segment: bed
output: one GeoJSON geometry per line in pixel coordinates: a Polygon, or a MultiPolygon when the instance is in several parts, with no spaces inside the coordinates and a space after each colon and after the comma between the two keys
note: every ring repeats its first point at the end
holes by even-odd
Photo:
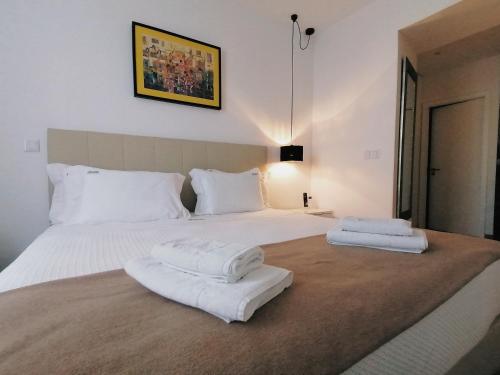
{"type": "MultiPolygon", "coordinates": [[[[48,360],[36,362],[37,371],[66,373],[76,371],[70,365],[72,359],[61,361],[70,367],[52,367],[62,351],[46,352],[47,348],[66,344],[54,334],[61,326],[76,324],[65,319],[38,328],[39,336],[33,337],[7,322],[19,322],[19,311],[12,311],[12,306],[21,306],[29,312],[25,316],[43,320],[43,315],[57,314],[58,309],[43,301],[44,293],[64,294],[66,286],[80,280],[92,283],[101,278],[111,287],[116,279],[121,288],[124,282],[138,294],[140,286],[131,285],[119,271],[127,260],[148,254],[154,244],[165,240],[193,236],[264,245],[271,262],[287,263],[287,249],[298,257],[310,250],[309,261],[325,268],[325,253],[331,251],[320,241],[325,232],[334,225],[336,220],[282,210],[268,209],[259,212],[198,217],[182,220],[167,220],[135,224],[111,223],[96,225],[55,225],[46,230],[10,265],[0,275],[0,326],[4,334],[0,340],[0,371],[33,371],[26,356],[23,365],[19,360],[24,354],[23,343],[34,341],[42,345],[28,350],[34,357],[42,355],[48,360]]],[[[490,325],[500,312],[500,276],[499,245],[495,242],[447,234],[429,233],[432,251],[444,247],[453,255],[453,248],[470,247],[482,252],[484,260],[473,273],[460,257],[445,267],[442,276],[429,281],[429,296],[452,279],[458,263],[467,273],[449,290],[446,300],[425,308],[418,320],[405,322],[397,332],[390,329],[390,316],[378,321],[362,322],[374,332],[385,323],[389,328],[360,350],[363,356],[343,361],[333,356],[320,366],[311,361],[316,353],[295,355],[303,361],[290,368],[270,359],[267,367],[265,357],[255,359],[261,367],[234,368],[230,367],[204,367],[205,373],[284,373],[303,373],[305,368],[311,373],[380,374],[442,374],[448,371],[487,334],[490,325]]],[[[266,154],[262,147],[230,145],[176,141],[94,133],[50,130],[48,136],[49,160],[77,164],[97,164],[102,167],[122,169],[157,169],[158,159],[178,153],[179,165],[170,166],[170,170],[182,171],[192,167],[217,167],[233,171],[264,165],[266,154]],[[234,153],[231,164],[218,155],[234,153]],[[139,150],[151,150],[149,162],[139,150]],[[218,166],[222,159],[225,166],[218,166]],[[132,157],[132,152],[141,157],[132,157]]],[[[287,305],[287,296],[292,302],[298,292],[287,292],[257,313],[249,323],[268,331],[267,320],[272,321],[273,310],[287,305]]],[[[218,330],[230,335],[242,330],[241,324],[219,325],[200,312],[180,307],[178,327],[183,319],[203,319],[203,324],[218,330]]],[[[118,372],[122,367],[84,354],[77,359],[80,372],[91,369],[95,371],[118,372]],[[89,367],[91,359],[102,365],[101,369],[89,367]]],[[[269,343],[261,343],[267,352],[275,352],[268,358],[288,358],[301,344],[283,344],[281,351],[278,336],[269,343]]],[[[397,258],[398,266],[408,267],[408,255],[393,255],[368,250],[369,263],[383,265],[397,258]]],[[[199,372],[200,368],[192,365],[194,357],[188,356],[176,364],[176,373],[199,372]]],[[[353,251],[336,248],[336,257],[330,266],[335,271],[335,264],[349,258],[353,251]]],[[[76,284],[66,291],[77,304],[78,294],[72,294],[88,284],[76,284]]],[[[193,194],[188,185],[183,194],[186,206],[193,206],[193,194]]],[[[415,300],[415,306],[402,305],[407,313],[418,310],[420,302],[415,300]]],[[[344,347],[356,347],[355,336],[346,340],[344,347]]],[[[297,290],[308,280],[306,274],[297,279],[297,290]]],[[[141,290],[141,298],[149,300],[154,297],[141,290]]],[[[130,364],[129,372],[143,372],[130,364]]],[[[312,342],[317,342],[319,351],[321,338],[312,337],[312,342]]],[[[134,353],[121,353],[124,357],[135,358],[134,353]]],[[[321,320],[318,312],[319,324],[329,318],[326,314],[321,320]]],[[[357,306],[358,311],[365,311],[367,307],[357,306]]],[[[104,297],[98,296],[102,303],[106,303],[104,297]]],[[[205,356],[211,357],[209,348],[205,356]]],[[[110,300],[117,295],[107,295],[110,300]]],[[[349,292],[348,284],[343,290],[349,292]]]]}

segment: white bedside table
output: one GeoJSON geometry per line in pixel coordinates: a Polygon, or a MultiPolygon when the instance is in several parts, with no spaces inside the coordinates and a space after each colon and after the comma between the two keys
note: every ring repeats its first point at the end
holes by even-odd
{"type": "Polygon", "coordinates": [[[288,211],[299,213],[312,215],[324,217],[333,218],[334,216],[333,210],[329,209],[309,208],[303,208],[291,209],[288,211]]]}

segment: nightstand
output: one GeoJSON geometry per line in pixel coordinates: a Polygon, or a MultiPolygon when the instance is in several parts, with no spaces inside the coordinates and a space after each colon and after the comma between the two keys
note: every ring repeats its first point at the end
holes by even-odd
{"type": "Polygon", "coordinates": [[[309,208],[305,207],[303,208],[291,209],[288,211],[305,214],[329,218],[333,218],[334,216],[333,210],[329,209],[309,208]]]}

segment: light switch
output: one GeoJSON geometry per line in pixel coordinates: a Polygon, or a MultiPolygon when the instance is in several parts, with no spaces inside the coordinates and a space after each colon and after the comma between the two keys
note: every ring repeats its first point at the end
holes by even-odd
{"type": "Polygon", "coordinates": [[[25,140],[24,143],[24,152],[39,153],[40,151],[40,140],[35,140],[31,139],[29,140],[25,140]]]}

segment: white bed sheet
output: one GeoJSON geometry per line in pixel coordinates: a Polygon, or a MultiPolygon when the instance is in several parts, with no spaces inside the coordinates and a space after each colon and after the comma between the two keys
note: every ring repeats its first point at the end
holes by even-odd
{"type": "Polygon", "coordinates": [[[258,212],[205,216],[194,216],[191,220],[179,219],[139,223],[115,223],[99,224],[55,225],[49,228],[36,239],[16,260],[0,273],[0,292],[47,281],[119,269],[130,259],[149,255],[153,245],[169,240],[187,237],[195,237],[241,243],[247,245],[259,245],[278,242],[326,233],[335,223],[335,219],[295,213],[286,210],[266,209],[258,212]]]}
{"type": "MultiPolygon", "coordinates": [[[[282,210],[267,209],[262,211],[251,213],[221,215],[197,218],[193,220],[167,220],[159,222],[124,224],[115,223],[95,225],[56,225],[49,228],[41,235],[10,265],[0,275],[0,292],[46,281],[77,276],[122,268],[129,259],[147,255],[154,244],[167,240],[189,236],[238,242],[250,245],[273,243],[325,233],[335,224],[336,220],[282,210]]],[[[343,374],[443,374],[482,339],[496,316],[500,313],[500,261],[496,261],[451,298],[416,324],[376,350],[349,369],[343,374]]]]}

